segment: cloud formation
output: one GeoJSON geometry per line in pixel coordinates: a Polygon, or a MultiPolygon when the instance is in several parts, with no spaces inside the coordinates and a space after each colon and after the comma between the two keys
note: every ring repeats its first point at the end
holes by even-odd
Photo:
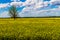
{"type": "Polygon", "coordinates": [[[60,16],[60,5],[57,5],[60,4],[60,1],[58,0],[45,1],[44,3],[43,1],[39,1],[39,0],[36,1],[30,1],[27,6],[22,10],[22,12],[20,12],[20,15],[22,17],[60,16]],[[58,8],[50,8],[53,7],[53,5],[58,6],[58,8]],[[49,8],[48,10],[47,8],[49,8]],[[43,10],[41,10],[42,8],[43,10]],[[31,3],[32,2],[32,3],[31,3]],[[45,9],[45,10],[44,9],[45,9]],[[47,9],[47,10],[46,9],[47,9]]]}
{"type": "Polygon", "coordinates": [[[17,0],[10,0],[13,1],[13,2],[10,3],[9,4],[8,3],[5,3],[5,4],[0,4],[2,7],[5,7],[5,6],[8,7],[8,5],[12,6],[12,5],[16,5],[16,6],[31,6],[31,5],[42,6],[42,5],[47,6],[48,2],[42,2],[42,0],[27,0],[25,2],[22,2],[18,0],[18,3],[17,0]],[[7,4],[8,4],[8,5],[7,4]]]}
{"type": "Polygon", "coordinates": [[[11,5],[22,6],[28,6],[35,5],[36,7],[39,6],[39,7],[48,6],[48,4],[55,5],[60,5],[60,0],[56,0],[46,1],[43,2],[43,0],[27,0],[24,2],[19,1],[21,0],[10,0],[14,2],[9,3],[1,4],[0,3],[0,8],[7,7],[9,6],[7,5],[13,6],[11,5]]]}
{"type": "Polygon", "coordinates": [[[60,8],[57,8],[45,10],[38,10],[40,11],[29,9],[28,8],[23,11],[19,13],[21,17],[36,17],[49,16],[60,16],[60,8]]]}
{"type": "Polygon", "coordinates": [[[10,3],[6,3],[2,4],[1,2],[0,7],[0,8],[4,8],[10,5],[8,4],[10,3]]]}
{"type": "Polygon", "coordinates": [[[10,0],[14,2],[4,4],[0,4],[0,8],[2,8],[9,7],[13,5],[21,7],[24,6],[26,7],[20,12],[19,13],[20,16],[23,17],[32,17],[45,16],[59,16],[60,14],[59,15],[60,9],[60,0],[52,0],[48,1],[38,0],[27,0],[24,2],[19,1],[21,0],[10,0]],[[58,7],[59,8],[54,8],[53,6],[53,5],[58,7]],[[53,8],[51,8],[52,6],[53,8]]]}

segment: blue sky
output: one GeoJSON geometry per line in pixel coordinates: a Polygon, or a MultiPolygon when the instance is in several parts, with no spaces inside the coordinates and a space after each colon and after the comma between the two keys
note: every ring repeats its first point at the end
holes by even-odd
{"type": "Polygon", "coordinates": [[[43,16],[60,16],[60,1],[58,0],[0,0],[0,17],[11,17],[8,15],[8,11],[9,9],[12,5],[19,6],[17,8],[19,16],[22,17],[36,17],[40,16],[38,17],[43,16]]]}

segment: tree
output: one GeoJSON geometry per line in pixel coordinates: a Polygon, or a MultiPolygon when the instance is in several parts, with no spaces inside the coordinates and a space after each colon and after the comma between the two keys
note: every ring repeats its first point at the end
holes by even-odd
{"type": "Polygon", "coordinates": [[[9,15],[13,18],[14,18],[15,21],[15,17],[16,19],[18,15],[16,6],[11,6],[9,10],[9,15]]]}

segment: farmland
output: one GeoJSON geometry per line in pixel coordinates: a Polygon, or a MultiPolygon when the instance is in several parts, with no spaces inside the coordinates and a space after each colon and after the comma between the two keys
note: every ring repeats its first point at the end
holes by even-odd
{"type": "Polygon", "coordinates": [[[5,18],[7,19],[0,19],[0,39],[3,40],[3,39],[6,40],[60,40],[60,18],[18,18],[14,20],[13,18],[11,19],[7,18],[9,19],[5,18]]]}

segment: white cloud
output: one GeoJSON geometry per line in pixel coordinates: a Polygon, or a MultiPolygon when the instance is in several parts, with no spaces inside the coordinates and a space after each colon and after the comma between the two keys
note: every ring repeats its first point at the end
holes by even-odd
{"type": "Polygon", "coordinates": [[[9,6],[9,3],[4,3],[6,4],[0,4],[0,8],[5,8],[5,7],[9,6]]]}
{"type": "Polygon", "coordinates": [[[44,10],[40,10],[38,11],[30,9],[31,10],[28,9],[21,12],[20,13],[19,15],[22,17],[36,17],[47,16],[60,16],[60,9],[58,8],[53,8],[55,9],[44,10]]]}
{"type": "Polygon", "coordinates": [[[3,13],[0,13],[0,17],[10,17],[8,13],[8,11],[4,11],[3,13]]]}
{"type": "Polygon", "coordinates": [[[60,1],[60,0],[51,0],[51,2],[60,1]]]}
{"type": "Polygon", "coordinates": [[[50,3],[52,5],[60,5],[60,0],[51,0],[50,3]]]}
{"type": "Polygon", "coordinates": [[[10,5],[12,6],[13,5],[18,6],[22,6],[23,5],[22,2],[11,2],[10,5]]]}

